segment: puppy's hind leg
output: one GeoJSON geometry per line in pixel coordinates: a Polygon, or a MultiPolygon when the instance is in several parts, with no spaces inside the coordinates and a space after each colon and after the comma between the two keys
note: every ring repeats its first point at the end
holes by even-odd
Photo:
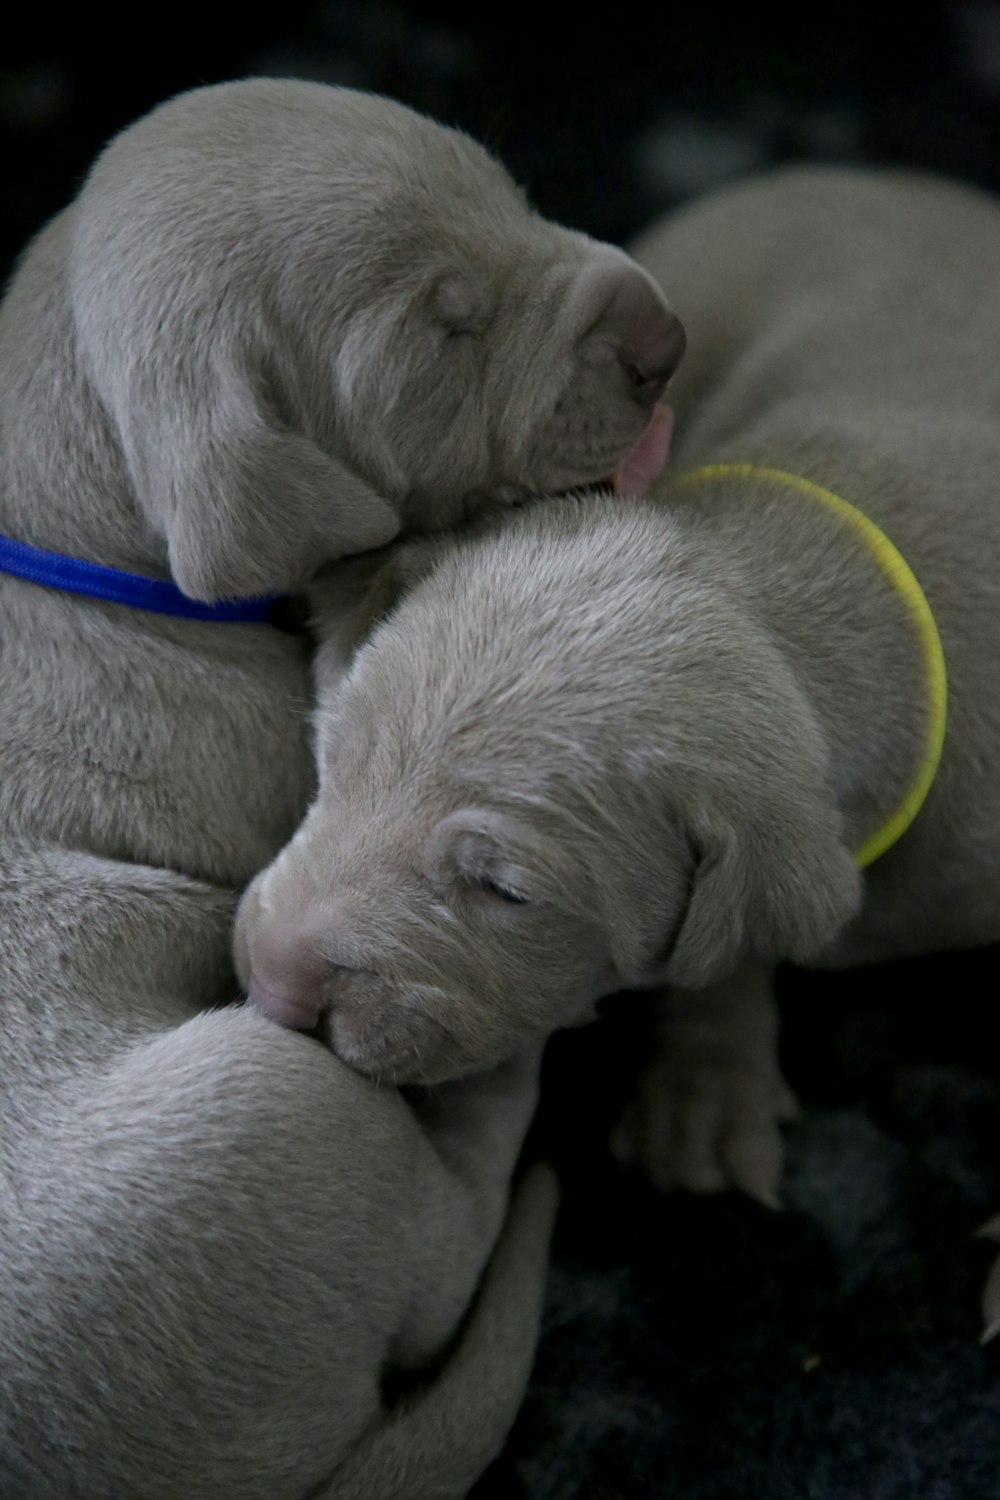
{"type": "Polygon", "coordinates": [[[539,1163],[530,1169],[516,1190],[496,1248],[455,1351],[435,1379],[399,1405],[358,1444],[315,1500],[461,1500],[499,1451],[516,1417],[533,1363],[547,1267],[549,1244],[558,1196],[555,1176],[547,1166],[539,1163]]]}
{"type": "Polygon", "coordinates": [[[746,963],[727,981],[702,991],[666,991],[658,1006],[656,1052],[640,1075],[635,1095],[612,1134],[612,1151],[621,1162],[639,1164],[661,1192],[680,1187],[702,1193],[737,1188],[768,1207],[779,1208],[784,1150],[780,1126],[795,1117],[798,1106],[780,1071],[777,1052],[778,1016],[773,994],[772,972],[768,966],[746,963]]]}
{"type": "Polygon", "coordinates": [[[555,1176],[542,1164],[528,1170],[508,1205],[510,1177],[537,1100],[540,1049],[533,1047],[500,1067],[473,1078],[411,1093],[415,1154],[409,1175],[412,1187],[406,1214],[407,1315],[387,1357],[390,1368],[418,1368],[459,1335],[455,1348],[431,1379],[377,1420],[316,1496],[323,1500],[460,1500],[498,1452],[517,1414],[534,1356],[557,1193],[555,1176]]]}
{"type": "Polygon", "coordinates": [[[446,1344],[463,1315],[497,1239],[509,1202],[511,1178],[537,1102],[541,1048],[534,1046],[486,1073],[426,1090],[411,1089],[409,1100],[417,1133],[412,1175],[415,1212],[408,1243],[409,1310],[390,1349],[390,1363],[397,1368],[417,1368],[446,1344]]]}
{"type": "Polygon", "coordinates": [[[17,1357],[0,1361],[0,1441],[37,1468],[36,1500],[297,1500],[327,1477],[382,1413],[378,1381],[386,1346],[409,1294],[399,1230],[411,1216],[411,1153],[406,1149],[407,1111],[395,1094],[380,1092],[316,1045],[239,1008],[206,1013],[133,1043],[47,1097],[44,1129],[21,1145],[17,1193],[0,1196],[0,1336],[17,1357]]]}

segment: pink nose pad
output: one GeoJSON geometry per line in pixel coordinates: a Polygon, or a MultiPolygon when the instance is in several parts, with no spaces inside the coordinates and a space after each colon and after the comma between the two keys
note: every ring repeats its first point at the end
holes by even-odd
{"type": "Polygon", "coordinates": [[[248,999],[265,1016],[286,1028],[307,1031],[313,1030],[318,1023],[323,1007],[317,996],[283,985],[266,984],[251,974],[248,990],[248,999]]]}
{"type": "Polygon", "coordinates": [[[249,1001],[263,1014],[281,1025],[292,1029],[311,1030],[315,1027],[325,1006],[322,990],[323,964],[307,940],[292,936],[282,940],[258,943],[252,959],[248,988],[249,1001]]]}

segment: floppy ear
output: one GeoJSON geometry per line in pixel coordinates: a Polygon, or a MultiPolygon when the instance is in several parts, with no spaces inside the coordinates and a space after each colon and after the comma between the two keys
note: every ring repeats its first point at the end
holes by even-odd
{"type": "Polygon", "coordinates": [[[281,591],[302,586],[325,560],[383,545],[399,532],[399,519],[392,507],[361,478],[286,421],[260,379],[217,360],[203,361],[200,370],[194,358],[183,368],[158,367],[153,379],[137,378],[116,393],[119,434],[138,502],[166,537],[171,574],[185,594],[204,601],[281,591]]]}
{"type": "Polygon", "coordinates": [[[682,988],[699,988],[720,980],[742,957],[804,961],[820,952],[855,913],[860,903],[862,884],[858,868],[843,840],[836,809],[816,796],[807,808],[773,803],[756,807],[754,821],[735,825],[701,809],[687,820],[687,832],[695,857],[688,902],[665,959],[663,979],[682,988]]]}
{"type": "Polygon", "coordinates": [[[623,884],[619,878],[613,895],[600,889],[615,967],[624,984],[639,987],[668,983],[683,988],[700,989],[722,978],[744,957],[804,960],[820,951],[857,910],[861,889],[860,874],[841,837],[838,814],[817,795],[806,804],[757,803],[753,820],[726,816],[704,803],[681,817],[647,817],[639,857],[614,862],[633,873],[623,884]]]}

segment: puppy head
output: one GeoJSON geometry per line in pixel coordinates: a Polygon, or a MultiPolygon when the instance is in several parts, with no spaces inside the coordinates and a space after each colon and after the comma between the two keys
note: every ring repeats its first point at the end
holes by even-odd
{"type": "Polygon", "coordinates": [[[372,1076],[397,1082],[436,1082],[497,1064],[528,1042],[588,1017],[590,1003],[611,987],[605,952],[556,844],[546,847],[533,820],[484,802],[457,808],[441,787],[408,796],[408,810],[396,807],[381,818],[368,805],[363,831],[349,783],[329,782],[295,840],[246,892],[238,914],[236,947],[239,972],[254,1004],[283,1025],[320,1031],[343,1060],[372,1076]],[[347,798],[332,817],[333,799],[347,798]]]}
{"type": "Polygon", "coordinates": [[[380,546],[404,529],[446,526],[483,502],[588,482],[606,475],[638,439],[683,348],[683,333],[652,281],[621,253],[547,223],[532,212],[508,174],[477,144],[388,100],[300,81],[252,80],[182,94],[123,133],[98,160],[74,209],[69,273],[80,360],[119,441],[141,516],[164,545],[172,574],[187,593],[205,599],[297,587],[325,560],[380,546]]]}
{"type": "Polygon", "coordinates": [[[746,955],[801,958],[820,949],[855,910],[860,884],[825,783],[823,747],[807,706],[769,642],[714,589],[701,585],[668,516],[640,503],[625,512],[605,500],[537,505],[452,546],[425,547],[426,574],[410,566],[408,592],[355,656],[343,686],[319,717],[320,791],[302,829],[246,895],[239,918],[240,971],[254,1001],[281,1022],[310,1028],[320,1021],[345,1062],[396,1081],[432,1081],[490,1065],[529,1039],[588,1018],[597,999],[624,986],[708,984],[746,955]]]}
{"type": "MultiPolygon", "coordinates": [[[[422,286],[384,322],[385,356],[371,362],[372,337],[366,336],[351,365],[357,373],[358,428],[369,436],[379,433],[382,452],[391,452],[406,480],[406,525],[415,530],[438,529],[491,504],[534,494],[549,494],[607,479],[659,420],[658,400],[684,351],[684,332],[652,281],[622,253],[549,223],[530,211],[509,180],[493,195],[493,215],[483,211],[489,196],[440,208],[414,263],[426,268],[422,286]],[[385,370],[396,372],[396,386],[389,400],[378,385],[385,370]]],[[[477,165],[496,173],[496,165],[484,157],[477,165]]]]}

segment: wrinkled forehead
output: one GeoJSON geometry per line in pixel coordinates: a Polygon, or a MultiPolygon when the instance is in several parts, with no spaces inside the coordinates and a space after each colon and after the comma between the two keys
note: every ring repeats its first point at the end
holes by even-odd
{"type": "Polygon", "coordinates": [[[559,680],[531,667],[531,630],[518,631],[525,648],[520,660],[513,639],[499,644],[474,630],[456,633],[453,621],[438,615],[439,631],[423,619],[417,641],[407,631],[418,628],[412,611],[403,608],[390,627],[383,627],[361,654],[335,705],[323,716],[324,773],[343,793],[377,811],[392,802],[415,810],[430,806],[439,815],[465,805],[493,806],[533,825],[543,823],[554,832],[563,808],[576,801],[600,769],[586,708],[559,680]]]}
{"type": "Polygon", "coordinates": [[[545,763],[532,763],[532,751],[521,757],[501,745],[472,747],[459,736],[450,744],[440,736],[420,745],[379,729],[361,714],[354,714],[316,805],[318,824],[332,835],[338,859],[376,871],[386,867],[431,870],[447,852],[453,822],[478,827],[483,820],[489,825],[489,846],[500,859],[522,866],[557,889],[563,880],[579,874],[601,831],[585,820],[589,799],[580,802],[580,778],[545,763]]]}
{"type": "Polygon", "coordinates": [[[373,140],[374,153],[383,158],[383,181],[391,184],[395,195],[406,200],[415,223],[434,228],[438,235],[459,230],[464,223],[485,222],[494,214],[525,216],[530,212],[526,195],[504,166],[479,143],[451,129],[417,116],[403,128],[394,131],[391,139],[373,140]],[[451,221],[440,218],[443,208],[453,215],[451,221]]]}

